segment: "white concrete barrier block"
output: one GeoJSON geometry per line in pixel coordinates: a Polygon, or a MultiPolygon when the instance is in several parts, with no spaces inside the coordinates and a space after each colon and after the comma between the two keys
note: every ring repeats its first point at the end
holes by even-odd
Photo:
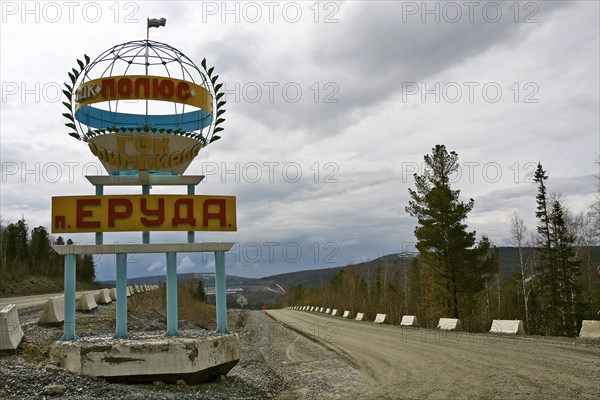
{"type": "Polygon", "coordinates": [[[24,334],[20,325],[17,308],[15,304],[9,304],[0,311],[0,350],[15,350],[21,342],[24,334]]]}
{"type": "Polygon", "coordinates": [[[336,309],[334,309],[331,314],[333,316],[337,316],[338,312],[338,310],[336,309]]]}
{"type": "Polygon", "coordinates": [[[96,308],[97,308],[97,304],[95,300],[94,295],[90,292],[84,292],[78,299],[76,303],[76,310],[81,311],[90,311],[96,308]]]}
{"type": "Polygon", "coordinates": [[[134,285],[134,293],[137,294],[141,293],[142,291],[140,285],[134,285]]]}
{"type": "Polygon", "coordinates": [[[38,321],[38,324],[55,325],[59,325],[64,322],[64,296],[56,296],[48,299],[45,305],[41,315],[38,321]]]}
{"type": "Polygon", "coordinates": [[[592,339],[600,339],[600,321],[596,320],[582,320],[582,326],[580,332],[579,338],[592,339]]]}
{"type": "Polygon", "coordinates": [[[400,326],[410,326],[414,327],[418,326],[418,321],[416,316],[404,315],[401,320],[400,326]]]}
{"type": "Polygon", "coordinates": [[[133,286],[128,286],[127,289],[128,297],[129,297],[134,294],[134,290],[133,286]]]}
{"type": "Polygon", "coordinates": [[[342,316],[344,318],[349,318],[350,311],[346,310],[346,312],[345,310],[342,316]]]}
{"type": "Polygon", "coordinates": [[[377,314],[375,319],[374,322],[374,323],[378,323],[380,324],[384,323],[387,316],[386,314],[377,314]]]}
{"type": "Polygon", "coordinates": [[[520,334],[525,335],[524,327],[522,320],[493,320],[491,328],[489,333],[513,334],[520,334]]]}
{"type": "Polygon", "coordinates": [[[355,320],[358,321],[363,321],[364,317],[364,313],[357,313],[355,320]]]}
{"type": "Polygon", "coordinates": [[[95,296],[95,300],[97,304],[108,304],[112,302],[109,289],[101,289],[95,296]]]}
{"type": "Polygon", "coordinates": [[[459,319],[447,318],[440,318],[437,327],[436,326],[437,329],[453,331],[454,330],[461,330],[461,326],[460,321],[459,319]]]}
{"type": "Polygon", "coordinates": [[[117,297],[117,289],[115,288],[111,288],[109,291],[109,295],[112,301],[116,301],[117,297]]]}
{"type": "Polygon", "coordinates": [[[322,307],[321,307],[319,312],[323,313],[325,309],[322,307]]]}
{"type": "Polygon", "coordinates": [[[331,310],[330,308],[327,308],[325,312],[327,314],[329,314],[331,310]]]}

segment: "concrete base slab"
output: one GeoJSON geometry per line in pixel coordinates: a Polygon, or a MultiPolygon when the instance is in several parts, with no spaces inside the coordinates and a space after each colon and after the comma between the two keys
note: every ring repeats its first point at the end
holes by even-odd
{"type": "Polygon", "coordinates": [[[0,350],[16,350],[23,338],[24,334],[20,324],[17,308],[15,304],[10,304],[0,310],[0,350]]]}
{"type": "Polygon", "coordinates": [[[44,309],[38,321],[38,324],[45,325],[49,325],[58,326],[64,323],[64,296],[56,296],[48,299],[44,307],[44,309]]]}
{"type": "Polygon", "coordinates": [[[161,335],[140,337],[133,339],[97,338],[85,338],[75,341],[58,341],[53,344],[50,351],[50,360],[58,362],[60,366],[73,373],[101,377],[111,382],[150,383],[156,381],[175,384],[178,379],[184,379],[189,385],[212,381],[221,375],[225,375],[238,363],[240,356],[240,342],[237,334],[203,336],[201,337],[166,337],[161,335]]]}

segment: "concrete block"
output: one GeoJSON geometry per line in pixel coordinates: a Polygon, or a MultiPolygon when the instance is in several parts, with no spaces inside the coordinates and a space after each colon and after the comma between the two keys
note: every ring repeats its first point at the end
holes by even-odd
{"type": "Polygon", "coordinates": [[[350,313],[351,312],[347,310],[345,311],[344,312],[342,316],[344,318],[349,318],[350,313]]]}
{"type": "Polygon", "coordinates": [[[600,321],[594,320],[582,320],[582,326],[580,332],[579,338],[592,339],[600,339],[600,321]]]}
{"type": "Polygon", "coordinates": [[[112,302],[109,289],[101,289],[95,296],[95,300],[97,304],[108,304],[112,302]]]}
{"type": "Polygon", "coordinates": [[[15,304],[9,304],[0,310],[0,350],[15,350],[21,342],[24,335],[20,325],[17,308],[15,304]]]}
{"type": "Polygon", "coordinates": [[[374,322],[375,323],[383,324],[384,323],[387,316],[386,314],[377,314],[375,319],[374,322]]]}
{"type": "Polygon", "coordinates": [[[109,291],[109,295],[112,301],[116,301],[117,297],[117,292],[116,288],[111,288],[109,291]]]}
{"type": "Polygon", "coordinates": [[[524,327],[522,320],[493,320],[491,328],[489,333],[513,334],[520,334],[525,335],[524,327]]]}
{"type": "Polygon", "coordinates": [[[134,293],[137,294],[141,293],[142,292],[140,286],[141,285],[134,285],[134,293]]]}
{"type": "Polygon", "coordinates": [[[406,315],[404,315],[401,320],[400,326],[406,326],[417,327],[418,325],[418,320],[416,316],[406,315]]]}
{"type": "Polygon", "coordinates": [[[127,289],[128,297],[129,297],[134,294],[135,294],[133,286],[128,286],[127,289]]]}
{"type": "Polygon", "coordinates": [[[226,375],[237,363],[240,357],[240,345],[237,333],[227,335],[212,335],[204,337],[166,337],[162,335],[139,336],[135,339],[114,339],[110,337],[91,337],[73,341],[58,341],[53,344],[50,351],[50,359],[69,371],[78,374],[101,377],[111,382],[150,383],[157,381],[174,384],[181,378],[189,384],[196,384],[215,380],[222,375],[226,375]]]}
{"type": "Polygon", "coordinates": [[[363,321],[364,319],[364,313],[357,313],[355,320],[358,321],[363,321]]]}
{"type": "Polygon", "coordinates": [[[329,314],[331,310],[330,308],[327,308],[325,312],[327,314],[329,314]]]}
{"type": "Polygon", "coordinates": [[[324,312],[324,308],[322,306],[319,311],[319,312],[323,313],[324,312]]]}
{"type": "Polygon", "coordinates": [[[331,313],[332,316],[337,316],[338,309],[337,311],[337,309],[333,309],[331,313]]]}
{"type": "Polygon", "coordinates": [[[459,319],[447,318],[440,318],[437,327],[437,329],[454,331],[452,330],[461,330],[461,326],[460,321],[459,319]]]}
{"type": "Polygon", "coordinates": [[[64,323],[64,296],[56,296],[48,299],[45,305],[41,315],[38,321],[38,324],[45,325],[53,325],[57,326],[64,323]]]}
{"type": "Polygon", "coordinates": [[[76,310],[81,311],[90,311],[96,308],[97,308],[97,304],[95,300],[94,295],[90,292],[85,292],[77,299],[76,306],[76,310]]]}

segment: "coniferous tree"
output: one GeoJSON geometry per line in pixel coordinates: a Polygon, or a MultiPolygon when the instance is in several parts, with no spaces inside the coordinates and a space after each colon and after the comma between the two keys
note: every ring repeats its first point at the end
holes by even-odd
{"type": "Polygon", "coordinates": [[[436,145],[431,155],[424,155],[426,167],[422,175],[414,175],[416,190],[409,189],[411,199],[406,209],[410,215],[417,218],[419,224],[414,232],[418,242],[416,246],[420,257],[419,263],[422,272],[425,266],[430,272],[430,277],[436,285],[438,290],[437,297],[441,297],[444,312],[456,318],[460,317],[459,298],[463,296],[468,299],[474,294],[482,290],[484,286],[486,275],[494,273],[498,270],[498,262],[488,258],[490,244],[486,237],[475,246],[476,235],[474,231],[468,232],[464,222],[474,205],[473,198],[467,204],[459,200],[460,191],[450,189],[450,176],[459,169],[458,156],[455,152],[448,153],[444,145],[436,145]]]}
{"type": "Polygon", "coordinates": [[[562,206],[559,201],[554,201],[550,217],[551,221],[551,230],[556,256],[556,268],[559,281],[557,286],[559,291],[561,319],[562,321],[562,335],[569,336],[576,336],[578,332],[578,319],[581,309],[579,298],[581,290],[579,282],[579,278],[581,274],[580,261],[576,259],[573,249],[575,238],[569,231],[567,227],[562,206]]]}
{"type": "Polygon", "coordinates": [[[50,259],[51,248],[49,235],[45,227],[40,226],[33,229],[31,233],[30,250],[31,267],[32,273],[47,276],[49,275],[50,259]]]}
{"type": "Polygon", "coordinates": [[[560,295],[558,285],[558,274],[552,239],[551,224],[551,218],[547,198],[547,194],[546,181],[548,177],[542,167],[541,163],[538,163],[533,180],[538,184],[538,192],[536,196],[537,207],[536,212],[536,217],[539,221],[537,228],[539,236],[539,243],[538,247],[539,257],[539,261],[537,269],[538,285],[541,319],[545,333],[549,335],[558,335],[562,331],[561,327],[560,304],[560,295]]]}

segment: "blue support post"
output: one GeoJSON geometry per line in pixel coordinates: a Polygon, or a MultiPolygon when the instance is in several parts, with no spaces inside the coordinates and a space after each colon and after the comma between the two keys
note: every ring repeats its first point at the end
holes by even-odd
{"type": "MultiPolygon", "coordinates": [[[[99,245],[103,244],[103,233],[101,232],[96,232],[95,235],[95,244],[99,245]]],[[[96,185],[95,187],[96,195],[98,196],[103,195],[103,185],[96,185]]]]}
{"type": "Polygon", "coordinates": [[[167,274],[166,278],[167,290],[167,329],[166,336],[178,336],[178,315],[177,292],[177,282],[176,259],[176,252],[166,252],[166,269],[167,274]]]}
{"type": "Polygon", "coordinates": [[[120,254],[116,254],[116,288],[117,292],[116,307],[116,331],[115,338],[128,338],[127,327],[127,254],[120,254]]]}
{"type": "Polygon", "coordinates": [[[227,311],[226,292],[225,269],[225,255],[224,251],[215,251],[215,290],[216,302],[217,326],[216,333],[229,333],[227,322],[227,311]]]}
{"type": "MultiPolygon", "coordinates": [[[[149,244],[150,242],[150,232],[146,231],[144,232],[142,232],[142,240],[144,244],[149,244]]],[[[142,194],[145,195],[149,195],[150,193],[150,186],[148,185],[142,185],[142,194]]]]}
{"type": "MultiPolygon", "coordinates": [[[[195,241],[195,232],[193,231],[188,231],[187,235],[188,237],[188,243],[194,243],[195,241]]],[[[187,185],[187,189],[188,195],[194,195],[195,193],[195,186],[193,185],[187,185]]]]}
{"type": "Polygon", "coordinates": [[[64,270],[64,317],[63,336],[59,339],[62,341],[71,341],[79,339],[79,337],[76,333],[75,311],[76,311],[75,299],[76,291],[76,256],[72,254],[65,255],[64,270]]]}

